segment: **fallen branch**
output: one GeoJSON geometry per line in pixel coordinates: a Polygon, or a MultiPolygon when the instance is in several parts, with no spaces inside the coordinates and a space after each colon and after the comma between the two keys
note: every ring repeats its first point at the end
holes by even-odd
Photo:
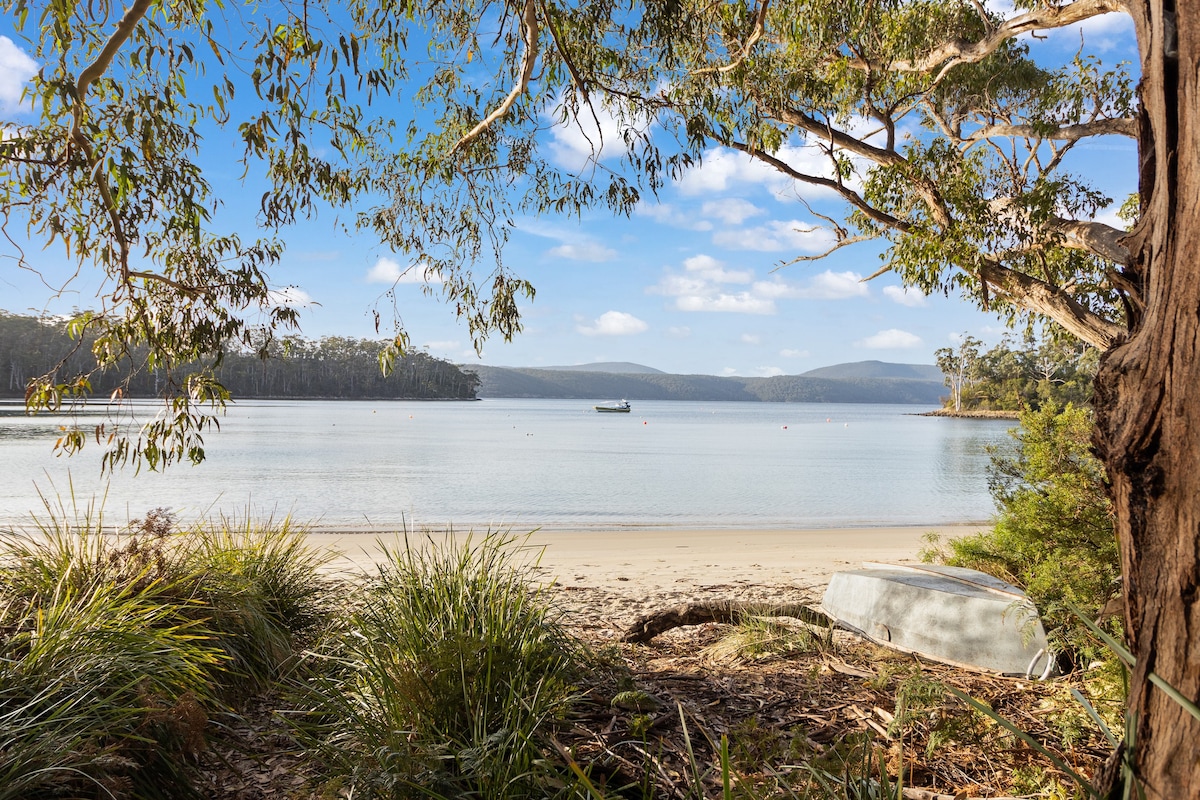
{"type": "Polygon", "coordinates": [[[637,619],[622,637],[622,642],[645,643],[662,633],[675,628],[710,623],[734,624],[747,617],[783,616],[799,619],[808,624],[826,628],[831,627],[832,621],[826,614],[808,605],[797,603],[778,604],[773,606],[765,606],[761,603],[742,601],[716,601],[684,604],[645,615],[637,619]]]}

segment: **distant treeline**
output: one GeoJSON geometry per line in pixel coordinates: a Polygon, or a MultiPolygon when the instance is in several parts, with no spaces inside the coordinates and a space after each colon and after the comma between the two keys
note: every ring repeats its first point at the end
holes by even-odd
{"type": "Polygon", "coordinates": [[[472,366],[481,379],[479,393],[480,397],[516,397],[570,399],[690,400],[713,401],[866,403],[891,403],[939,405],[946,389],[940,381],[902,378],[827,378],[798,375],[760,378],[654,373],[615,373],[472,366]]]}
{"type": "MultiPolygon", "coordinates": [[[[384,342],[341,337],[326,337],[314,341],[295,336],[270,343],[266,360],[243,348],[226,352],[214,373],[235,398],[434,399],[475,399],[479,378],[450,363],[417,351],[397,360],[390,375],[383,376],[378,359],[384,342]]],[[[95,367],[89,337],[74,342],[67,333],[66,323],[0,312],[0,397],[23,397],[29,381],[49,372],[66,359],[58,374],[62,380],[93,371],[95,367]]],[[[93,395],[106,396],[121,386],[133,397],[154,397],[172,377],[161,370],[112,370],[91,375],[93,395]]],[[[123,364],[143,363],[136,355],[123,364]]],[[[178,373],[191,371],[186,365],[178,373]]]]}

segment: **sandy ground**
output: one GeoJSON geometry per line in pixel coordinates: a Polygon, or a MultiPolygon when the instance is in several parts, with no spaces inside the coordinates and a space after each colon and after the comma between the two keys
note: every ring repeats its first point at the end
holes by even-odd
{"type": "MultiPolygon", "coordinates": [[[[582,616],[581,623],[591,628],[607,628],[615,635],[641,614],[686,602],[730,599],[766,601],[818,601],[831,574],[841,569],[855,568],[864,561],[915,562],[925,534],[933,532],[946,539],[978,532],[982,526],[950,525],[946,526],[797,530],[710,530],[652,529],[572,531],[539,530],[527,535],[514,532],[518,562],[528,563],[546,583],[554,582],[567,608],[582,616]]],[[[314,546],[341,553],[330,566],[337,569],[370,571],[382,556],[381,545],[402,546],[392,534],[314,532],[308,535],[314,546]]]]}

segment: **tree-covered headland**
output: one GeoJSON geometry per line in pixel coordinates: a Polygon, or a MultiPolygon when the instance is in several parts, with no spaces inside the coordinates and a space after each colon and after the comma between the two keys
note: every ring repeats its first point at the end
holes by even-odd
{"type": "MultiPolygon", "coordinates": [[[[265,352],[252,348],[236,348],[223,353],[213,370],[214,377],[235,398],[411,399],[475,399],[478,377],[448,362],[414,349],[396,360],[387,374],[381,370],[379,359],[388,342],[338,337],[310,340],[294,335],[264,343],[265,352]]],[[[57,369],[72,374],[89,374],[89,394],[104,398],[115,395],[152,400],[198,367],[192,364],[151,368],[144,365],[145,352],[135,348],[127,359],[104,370],[94,371],[95,330],[87,326],[78,327],[74,337],[69,322],[8,314],[0,311],[0,367],[3,371],[0,396],[25,398],[30,382],[57,369]]]]}

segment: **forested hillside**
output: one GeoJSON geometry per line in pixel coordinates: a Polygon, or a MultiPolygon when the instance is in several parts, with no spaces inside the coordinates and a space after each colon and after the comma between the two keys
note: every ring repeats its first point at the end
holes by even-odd
{"type": "MultiPolygon", "coordinates": [[[[311,398],[474,399],[479,379],[450,363],[417,351],[397,360],[391,373],[384,377],[379,365],[380,341],[329,336],[315,341],[294,336],[270,344],[266,360],[248,348],[232,349],[225,354],[214,374],[235,397],[311,398]]],[[[81,340],[72,340],[63,321],[51,321],[0,312],[0,397],[23,397],[29,380],[50,371],[60,361],[66,359],[66,375],[86,374],[95,366],[91,351],[94,339],[85,332],[81,340]]],[[[121,386],[132,396],[152,397],[172,377],[161,370],[130,373],[114,370],[92,375],[92,394],[105,397],[121,386]]],[[[122,362],[123,366],[141,362],[136,357],[122,362]]]]}
{"type": "Polygon", "coordinates": [[[892,403],[939,405],[946,390],[941,381],[900,378],[824,378],[801,375],[765,378],[723,377],[708,375],[678,375],[662,373],[626,374],[480,366],[470,366],[480,379],[478,394],[482,397],[512,397],[578,399],[608,399],[803,402],[892,403]]]}

